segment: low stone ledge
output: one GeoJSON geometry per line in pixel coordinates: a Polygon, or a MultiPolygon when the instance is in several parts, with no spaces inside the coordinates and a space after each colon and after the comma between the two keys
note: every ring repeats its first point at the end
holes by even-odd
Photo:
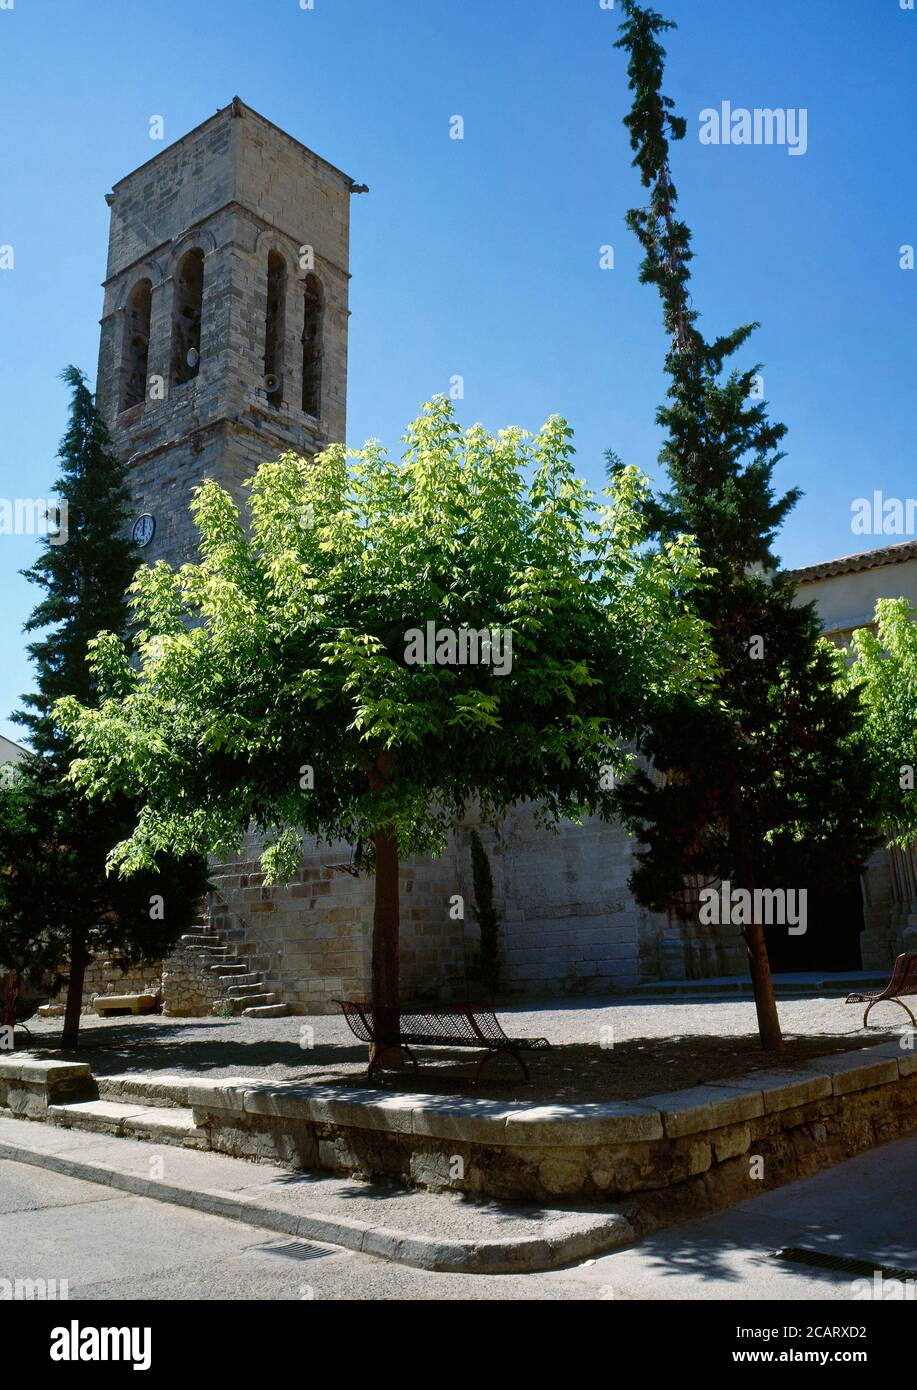
{"type": "Polygon", "coordinates": [[[717,1082],[718,1086],[724,1089],[758,1093],[762,1096],[765,1116],[805,1104],[832,1094],[831,1077],[820,1071],[783,1072],[779,1071],[756,1073],[750,1076],[717,1082]]]}
{"type": "Polygon", "coordinates": [[[872,1049],[867,1049],[867,1060],[861,1053],[843,1053],[818,1059],[811,1067],[818,1073],[829,1076],[832,1083],[832,1093],[838,1096],[895,1082],[899,1077],[899,1062],[897,1058],[887,1057],[875,1057],[872,1049]]]}
{"type": "Polygon", "coordinates": [[[4,1107],[16,1115],[45,1118],[51,1105],[63,1098],[72,1098],[87,1093],[93,1086],[91,1070],[87,1063],[59,1062],[21,1055],[0,1058],[0,1107],[4,1107]]]}
{"type": "Polygon", "coordinates": [[[711,1211],[811,1173],[872,1146],[917,1130],[917,1071],[911,1051],[887,1044],[852,1054],[820,1059],[799,1070],[763,1072],[630,1103],[534,1105],[406,1093],[382,1094],[367,1089],[300,1084],[258,1085],[241,1078],[221,1078],[188,1087],[196,1122],[207,1129],[214,1150],[288,1165],[368,1177],[387,1177],[429,1190],[544,1202],[559,1198],[601,1202],[639,1201],[646,1223],[711,1211]],[[761,1182],[751,1173],[750,1156],[761,1158],[766,1172],[761,1182]]]}
{"type": "Polygon", "coordinates": [[[508,1147],[563,1146],[597,1143],[625,1143],[662,1138],[664,1130],[659,1112],[652,1104],[605,1103],[564,1106],[540,1106],[484,1100],[461,1100],[402,1093],[380,1097],[378,1092],[300,1084],[256,1086],[242,1078],[227,1078],[188,1085],[188,1101],[202,1124],[210,1112],[231,1112],[245,1116],[282,1119],[305,1124],[343,1125],[349,1128],[496,1144],[508,1147]]]}
{"type": "Polygon", "coordinates": [[[664,1133],[661,1113],[651,1101],[643,1103],[612,1102],[599,1105],[551,1106],[525,1107],[507,1117],[505,1125],[505,1143],[516,1146],[550,1145],[569,1146],[573,1142],[577,1144],[615,1143],[622,1144],[661,1139],[664,1133]]]}
{"type": "Polygon", "coordinates": [[[665,1135],[670,1138],[678,1138],[729,1125],[764,1115],[764,1101],[759,1087],[750,1091],[738,1090],[718,1084],[694,1087],[689,1090],[648,1097],[644,1103],[660,1112],[665,1135]]]}
{"type": "MultiPolygon", "coordinates": [[[[917,1048],[903,1046],[901,1041],[890,1041],[868,1049],[868,1056],[872,1059],[894,1059],[897,1063],[899,1076],[904,1077],[914,1074],[917,1070],[917,1048]]],[[[917,1042],[917,1034],[912,1035],[917,1042]]]]}

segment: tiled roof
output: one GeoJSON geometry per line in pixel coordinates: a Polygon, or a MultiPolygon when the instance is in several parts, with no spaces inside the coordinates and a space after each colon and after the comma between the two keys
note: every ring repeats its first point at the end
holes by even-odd
{"type": "Polygon", "coordinates": [[[799,584],[847,573],[851,573],[901,563],[917,558],[917,540],[909,540],[891,546],[881,547],[790,571],[792,578],[799,584]]]}

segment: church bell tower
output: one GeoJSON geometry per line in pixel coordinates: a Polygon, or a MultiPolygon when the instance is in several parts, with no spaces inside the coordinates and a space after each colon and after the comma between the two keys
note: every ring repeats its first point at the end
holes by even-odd
{"type": "Polygon", "coordinates": [[[261,462],[290,449],[308,456],[345,437],[349,263],[349,200],[358,188],[350,178],[237,99],[116,184],[108,198],[111,220],[96,399],[120,456],[127,461],[135,505],[134,534],[147,559],[179,564],[195,558],[195,536],[189,512],[192,487],[212,477],[243,504],[242,484],[261,462]]]}

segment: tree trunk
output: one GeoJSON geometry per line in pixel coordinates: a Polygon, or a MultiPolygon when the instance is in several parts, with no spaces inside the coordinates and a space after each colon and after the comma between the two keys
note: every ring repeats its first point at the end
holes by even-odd
{"type": "Polygon", "coordinates": [[[759,1032],[762,1048],[769,1051],[783,1051],[784,1045],[773,989],[772,979],[763,926],[759,923],[753,923],[743,930],[751,974],[759,1032]]]}
{"type": "Polygon", "coordinates": [[[71,936],[70,951],[70,967],[63,1029],[61,1042],[64,1048],[76,1048],[78,1044],[80,1019],[85,973],[89,958],[86,948],[85,931],[75,928],[71,936]]]}
{"type": "Polygon", "coordinates": [[[3,1024],[15,1029],[16,1015],[16,1008],[19,992],[19,979],[17,970],[13,966],[9,971],[7,977],[7,990],[5,1002],[3,1024]]]}
{"type": "MultiPolygon", "coordinates": [[[[373,1026],[377,1037],[391,1041],[389,1046],[396,1049],[400,1019],[399,978],[399,868],[397,842],[389,832],[380,829],[375,835],[376,872],[372,948],[372,990],[373,1026]]],[[[401,1062],[400,1051],[398,1058],[389,1057],[390,1062],[401,1062]]]]}
{"type": "MultiPolygon", "coordinates": [[[[370,1055],[372,1059],[385,1053],[387,1064],[394,1067],[402,1066],[402,1053],[397,1044],[400,1019],[399,962],[400,909],[399,896],[399,865],[397,840],[390,827],[382,827],[374,833],[375,863],[375,886],[372,949],[372,1004],[373,1030],[380,1043],[372,1045],[370,1055]]],[[[381,754],[370,772],[369,780],[373,791],[381,791],[390,778],[390,762],[387,754],[381,754]]]]}
{"type": "MultiPolygon", "coordinates": [[[[767,1051],[783,1051],[784,1043],[776,1004],[763,924],[753,920],[743,931],[751,975],[761,1047],[767,1051]]],[[[733,819],[731,829],[734,843],[738,851],[739,887],[748,890],[754,919],[755,889],[755,873],[749,846],[741,790],[737,784],[733,789],[733,819]]]]}

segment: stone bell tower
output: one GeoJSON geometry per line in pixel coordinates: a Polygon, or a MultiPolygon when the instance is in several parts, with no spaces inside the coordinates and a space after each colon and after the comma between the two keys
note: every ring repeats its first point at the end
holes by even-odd
{"type": "Polygon", "coordinates": [[[108,196],[111,222],[97,389],[98,402],[120,456],[128,460],[135,507],[134,533],[147,559],[179,564],[194,557],[194,533],[188,509],[192,487],[210,477],[243,501],[242,483],[261,462],[286,450],[312,454],[345,435],[350,194],[365,189],[236,98],[230,104],[119,182],[108,196]]]}

